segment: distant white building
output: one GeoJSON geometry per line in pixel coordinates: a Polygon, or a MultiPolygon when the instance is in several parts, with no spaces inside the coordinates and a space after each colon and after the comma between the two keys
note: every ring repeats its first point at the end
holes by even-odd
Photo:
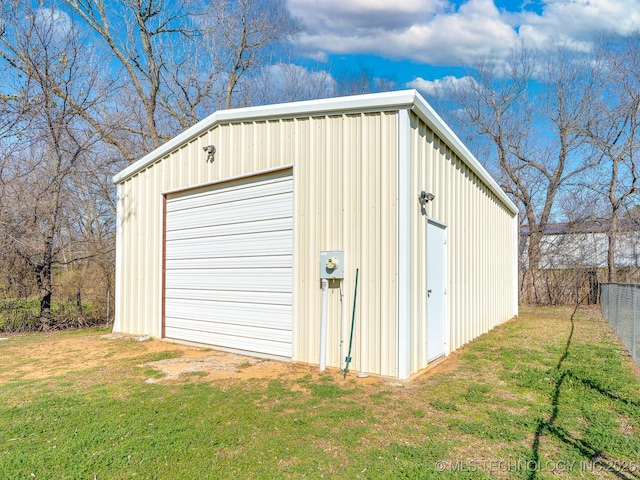
{"type": "MultiPolygon", "coordinates": [[[[548,224],[543,235],[539,268],[544,269],[572,269],[576,268],[595,269],[607,268],[608,242],[607,232],[610,226],[610,220],[601,219],[576,222],[568,222],[548,224]]],[[[620,224],[620,228],[617,235],[615,263],[617,268],[640,268],[640,221],[635,219],[624,219],[620,224]]],[[[526,269],[528,265],[527,255],[529,236],[529,229],[525,226],[521,231],[520,253],[521,257],[521,266],[526,269]]]]}

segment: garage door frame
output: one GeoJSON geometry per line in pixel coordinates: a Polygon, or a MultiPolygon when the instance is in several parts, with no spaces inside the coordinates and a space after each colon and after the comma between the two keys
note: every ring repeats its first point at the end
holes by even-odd
{"type": "Polygon", "coordinates": [[[168,191],[162,193],[162,265],[161,320],[161,334],[163,339],[181,343],[201,345],[220,350],[236,352],[262,357],[289,360],[294,359],[295,345],[295,326],[294,322],[295,300],[295,293],[296,287],[293,281],[296,261],[295,254],[295,214],[292,214],[294,240],[291,246],[293,267],[291,275],[292,285],[291,336],[291,349],[290,356],[281,356],[247,350],[167,337],[166,331],[167,301],[166,295],[167,291],[167,203],[171,195],[180,194],[196,193],[200,190],[223,188],[227,185],[231,186],[235,183],[244,183],[250,185],[255,181],[266,179],[271,175],[291,176],[293,192],[293,202],[292,209],[295,213],[295,179],[293,165],[287,165],[281,167],[253,172],[249,174],[226,178],[216,181],[168,191]]]}

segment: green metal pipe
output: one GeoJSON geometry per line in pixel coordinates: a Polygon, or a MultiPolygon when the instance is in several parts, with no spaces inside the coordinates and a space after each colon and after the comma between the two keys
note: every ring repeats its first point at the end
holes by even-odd
{"type": "Polygon", "coordinates": [[[345,360],[345,366],[343,378],[346,379],[347,374],[349,369],[349,365],[352,359],[351,354],[353,338],[355,319],[356,304],[358,284],[359,269],[356,269],[354,296],[352,313],[352,317],[350,337],[349,343],[348,354],[345,360]]]}

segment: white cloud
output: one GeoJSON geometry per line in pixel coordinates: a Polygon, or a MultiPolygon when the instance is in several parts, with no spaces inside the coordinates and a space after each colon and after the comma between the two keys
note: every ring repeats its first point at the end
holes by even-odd
{"type": "Polygon", "coordinates": [[[41,26],[45,26],[58,33],[64,35],[69,33],[72,29],[72,22],[69,16],[64,12],[55,8],[44,7],[42,8],[38,8],[35,13],[35,22],[41,26]]]}
{"type": "Polygon", "coordinates": [[[393,59],[408,59],[435,65],[460,65],[479,55],[490,54],[501,55],[520,43],[542,49],[562,45],[580,51],[587,51],[592,47],[593,35],[600,32],[626,34],[640,29],[640,0],[544,0],[536,12],[525,2],[514,10],[498,9],[493,0],[467,0],[458,7],[449,0],[289,0],[289,7],[293,15],[300,17],[304,30],[300,40],[302,45],[317,56],[319,52],[354,54],[374,54],[393,59]]]}
{"type": "Polygon", "coordinates": [[[512,27],[503,21],[498,10],[491,0],[470,0],[459,8],[457,12],[436,15],[429,24],[413,26],[394,47],[399,50],[404,44],[413,44],[413,58],[428,63],[443,65],[457,64],[468,61],[477,55],[492,54],[499,54],[506,51],[516,44],[517,36],[512,27]]]}
{"type": "Polygon", "coordinates": [[[473,78],[467,76],[463,77],[446,76],[440,79],[432,80],[426,80],[420,77],[418,77],[412,81],[409,82],[405,85],[410,88],[414,88],[420,91],[427,96],[433,97],[437,97],[449,94],[467,88],[474,82],[473,78]]]}
{"type": "Polygon", "coordinates": [[[555,45],[561,45],[580,51],[589,51],[592,47],[594,34],[613,34],[626,35],[640,29],[640,0],[547,0],[541,14],[523,13],[516,17],[519,27],[519,34],[524,43],[540,49],[545,49],[555,45]]]}
{"type": "Polygon", "coordinates": [[[293,14],[301,18],[304,28],[299,42],[311,50],[321,49],[333,53],[372,53],[391,58],[407,58],[429,63],[451,65],[480,54],[486,54],[507,48],[516,41],[517,36],[512,27],[500,19],[500,13],[491,0],[470,0],[456,10],[441,0],[413,0],[405,2],[382,0],[367,2],[359,0],[329,0],[325,2],[318,0],[290,0],[290,7],[293,14]]]}
{"type": "Polygon", "coordinates": [[[307,32],[312,35],[322,34],[328,32],[333,32],[339,35],[345,32],[358,36],[359,34],[366,35],[372,31],[404,30],[414,24],[419,19],[426,20],[431,14],[446,7],[446,0],[297,0],[289,0],[288,5],[292,14],[301,19],[307,32]]]}
{"type": "Polygon", "coordinates": [[[327,63],[329,59],[328,56],[327,52],[318,50],[320,51],[311,52],[307,52],[305,56],[320,63],[327,63]]]}

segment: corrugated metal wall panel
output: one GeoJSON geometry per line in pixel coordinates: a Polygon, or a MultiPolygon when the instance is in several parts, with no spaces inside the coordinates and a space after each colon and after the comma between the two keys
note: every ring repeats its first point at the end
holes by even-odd
{"type": "Polygon", "coordinates": [[[395,376],[396,339],[395,298],[395,194],[382,198],[381,191],[392,191],[395,180],[396,134],[396,113],[378,113],[362,115],[342,115],[311,119],[298,119],[295,134],[298,158],[305,159],[296,163],[297,221],[296,258],[305,263],[296,267],[296,284],[308,294],[296,296],[298,302],[296,312],[300,319],[296,333],[296,359],[317,364],[319,357],[319,315],[320,309],[319,252],[323,250],[345,250],[344,305],[341,306],[337,284],[331,285],[329,295],[327,364],[334,367],[340,364],[340,327],[341,307],[344,311],[342,357],[346,356],[356,268],[361,268],[351,369],[395,376]]]}
{"type": "Polygon", "coordinates": [[[119,231],[120,241],[117,286],[117,295],[120,300],[116,305],[116,322],[113,328],[117,331],[143,333],[160,336],[159,324],[148,321],[160,317],[160,303],[147,303],[131,299],[157,298],[160,291],[161,281],[160,263],[139,262],[138,259],[153,258],[160,258],[161,234],[161,204],[156,205],[152,202],[153,190],[153,179],[149,171],[145,169],[137,174],[129,181],[119,185],[119,231]],[[140,210],[141,204],[149,207],[140,210]]]}
{"type": "MultiPolygon", "coordinates": [[[[344,315],[343,335],[345,343],[342,356],[346,355],[356,267],[360,268],[361,281],[357,307],[352,369],[387,375],[396,375],[396,210],[395,201],[397,138],[397,112],[322,116],[214,125],[210,130],[119,184],[120,256],[118,262],[116,330],[124,332],[143,333],[161,337],[162,275],[162,215],[163,193],[211,183],[294,164],[294,359],[315,364],[319,359],[320,304],[319,255],[321,250],[345,250],[344,315]],[[208,164],[203,146],[216,145],[215,161],[208,164]]],[[[327,361],[328,366],[339,366],[341,358],[339,350],[341,305],[338,288],[331,288],[329,297],[329,327],[327,361]]]]}
{"type": "MultiPolygon", "coordinates": [[[[411,115],[412,189],[417,197],[421,189],[433,193],[436,199],[427,205],[428,216],[447,224],[448,270],[448,288],[449,350],[453,351],[499,324],[514,317],[518,312],[514,309],[516,292],[512,285],[514,264],[517,260],[513,238],[513,231],[516,220],[513,215],[487,187],[451,150],[447,148],[417,116],[411,115]]],[[[425,218],[421,215],[419,201],[412,205],[411,248],[413,257],[411,277],[412,283],[411,316],[413,336],[411,344],[413,348],[411,370],[415,373],[426,365],[426,283],[425,218]]]]}

